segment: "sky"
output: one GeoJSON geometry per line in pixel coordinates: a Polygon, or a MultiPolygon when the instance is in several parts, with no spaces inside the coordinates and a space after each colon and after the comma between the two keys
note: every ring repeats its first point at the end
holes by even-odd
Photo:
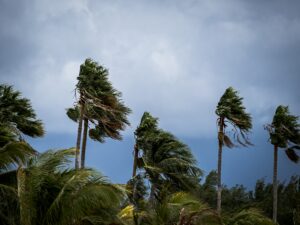
{"type": "MultiPolygon", "coordinates": [[[[215,109],[218,101],[227,87],[233,86],[244,99],[244,105],[253,118],[253,129],[250,137],[255,146],[224,151],[223,166],[223,182],[227,185],[243,184],[250,188],[254,186],[256,179],[263,178],[271,182],[273,152],[263,125],[271,122],[276,107],[281,104],[289,106],[292,114],[300,115],[300,93],[297,88],[300,83],[300,2],[296,0],[253,1],[239,0],[151,0],[71,0],[0,0],[0,82],[12,85],[31,101],[38,116],[44,123],[46,131],[45,137],[40,139],[28,139],[33,146],[41,151],[52,148],[56,149],[75,146],[77,126],[65,116],[65,109],[73,105],[76,100],[74,92],[80,64],[90,57],[109,69],[109,78],[115,88],[121,92],[123,101],[133,111],[129,118],[131,125],[123,133],[124,140],[120,142],[108,140],[103,144],[88,141],[87,165],[98,169],[108,176],[115,182],[124,183],[131,177],[132,165],[133,131],[137,126],[144,111],[149,111],[153,116],[158,117],[160,127],[171,132],[190,146],[201,168],[207,173],[217,167],[217,133],[215,109]]],[[[282,150],[279,155],[279,178],[283,181],[287,181],[291,175],[300,174],[300,166],[288,161],[282,150]]]]}

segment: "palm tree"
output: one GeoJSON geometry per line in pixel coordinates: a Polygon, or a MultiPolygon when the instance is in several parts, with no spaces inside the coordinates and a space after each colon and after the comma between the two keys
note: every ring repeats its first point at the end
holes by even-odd
{"type": "Polygon", "coordinates": [[[188,147],[173,136],[172,134],[157,128],[157,119],[152,117],[149,113],[145,112],[138,127],[135,132],[136,136],[137,146],[142,153],[142,157],[138,159],[138,166],[144,170],[144,175],[150,181],[151,185],[150,195],[149,199],[152,204],[163,199],[167,193],[179,191],[190,191],[197,187],[198,187],[199,179],[202,173],[200,169],[196,165],[196,161],[188,147]]]}
{"type": "Polygon", "coordinates": [[[29,100],[21,97],[21,93],[17,91],[13,90],[13,86],[4,85],[0,85],[0,125],[2,129],[4,127],[10,131],[12,135],[17,136],[21,140],[23,139],[22,134],[32,137],[39,137],[43,136],[44,132],[43,126],[40,120],[36,119],[36,115],[31,105],[29,100]]]}
{"type": "Polygon", "coordinates": [[[273,222],[276,223],[277,221],[277,175],[278,153],[278,148],[284,148],[286,154],[291,161],[296,163],[299,161],[299,157],[295,151],[300,149],[300,126],[298,122],[298,117],[290,114],[288,106],[283,106],[281,105],[277,107],[272,123],[265,126],[265,128],[269,131],[271,144],[274,146],[274,155],[273,188],[273,222]]]}
{"type": "Polygon", "coordinates": [[[36,152],[31,148],[29,144],[25,142],[23,135],[26,135],[32,137],[38,137],[43,136],[44,132],[43,126],[40,120],[36,119],[36,115],[31,105],[29,100],[21,97],[21,93],[17,91],[13,90],[13,86],[4,85],[0,85],[0,172],[6,171],[14,165],[20,165],[24,164],[27,158],[36,152]]]}
{"type": "Polygon", "coordinates": [[[242,101],[244,99],[238,96],[238,92],[231,87],[230,87],[225,90],[225,92],[218,103],[217,108],[215,112],[218,117],[217,123],[219,128],[218,135],[218,179],[217,202],[217,210],[220,215],[221,213],[221,197],[222,187],[221,181],[222,159],[222,149],[224,145],[230,148],[232,148],[236,146],[227,134],[225,129],[230,125],[233,127],[233,135],[234,139],[239,145],[246,146],[251,144],[248,139],[247,135],[252,127],[251,117],[250,114],[246,113],[242,101]]]}
{"type": "MultiPolygon", "coordinates": [[[[83,169],[79,170],[69,169],[70,157],[75,155],[75,149],[63,149],[65,150],[54,151],[50,150],[31,158],[26,168],[18,168],[17,179],[17,186],[11,188],[11,199],[14,194],[17,202],[10,203],[7,207],[17,213],[11,218],[5,218],[10,221],[15,221],[17,225],[19,220],[21,225],[47,225],[104,224],[121,224],[118,214],[122,202],[124,198],[124,191],[120,186],[111,184],[104,176],[91,169],[83,169]],[[18,210],[13,209],[18,208],[18,210]]],[[[5,224],[2,219],[0,214],[0,220],[1,224],[5,224]]],[[[2,209],[3,204],[0,204],[0,213],[2,209]]]]}
{"type": "Polygon", "coordinates": [[[80,95],[78,103],[75,107],[67,110],[67,115],[78,123],[78,127],[76,149],[76,153],[75,168],[79,168],[80,161],[79,159],[82,129],[82,125],[84,122],[83,140],[81,152],[81,167],[84,168],[85,164],[85,156],[87,137],[87,133],[93,139],[102,142],[107,137],[119,140],[122,138],[120,133],[129,123],[127,116],[131,111],[128,107],[125,106],[121,99],[121,93],[114,89],[108,78],[108,70],[100,65],[96,62],[90,59],[86,59],[85,63],[80,66],[79,76],[77,77],[78,81],[76,88],[80,95]],[[89,130],[89,122],[95,127],[89,130]]]}

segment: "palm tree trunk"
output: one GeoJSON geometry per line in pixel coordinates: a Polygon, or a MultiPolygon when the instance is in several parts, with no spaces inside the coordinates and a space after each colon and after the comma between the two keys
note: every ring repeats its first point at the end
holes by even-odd
{"type": "Polygon", "coordinates": [[[28,204],[29,202],[25,199],[26,187],[26,175],[24,169],[20,166],[17,171],[17,190],[20,207],[20,224],[25,225],[29,225],[31,224],[30,217],[30,208],[28,204]]]}
{"type": "Polygon", "coordinates": [[[85,163],[86,147],[87,140],[88,124],[88,119],[86,118],[85,117],[84,122],[83,138],[81,153],[81,168],[84,168],[85,167],[85,163]]]}
{"type": "Polygon", "coordinates": [[[138,155],[138,149],[137,144],[135,144],[134,149],[134,158],[133,169],[132,178],[136,176],[137,165],[138,155]]]}
{"type": "Polygon", "coordinates": [[[224,118],[220,118],[219,130],[218,139],[218,161],[217,186],[217,211],[220,216],[221,214],[221,199],[222,185],[221,181],[222,163],[222,152],[223,140],[224,130],[223,132],[224,126],[224,118]]]}
{"type": "Polygon", "coordinates": [[[79,169],[80,161],[80,146],[81,142],[82,126],[84,110],[85,105],[84,104],[82,100],[80,100],[80,112],[78,128],[77,137],[76,147],[75,158],[75,169],[79,169]]]}
{"type": "Polygon", "coordinates": [[[278,146],[276,145],[274,145],[274,162],[273,179],[273,221],[276,225],[277,223],[277,188],[277,172],[278,156],[278,146]]]}

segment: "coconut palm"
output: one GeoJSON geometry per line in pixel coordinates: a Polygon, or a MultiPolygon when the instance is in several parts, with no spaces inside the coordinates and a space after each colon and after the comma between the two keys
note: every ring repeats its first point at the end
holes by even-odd
{"type": "Polygon", "coordinates": [[[297,163],[299,160],[299,156],[295,151],[300,149],[300,126],[298,122],[298,117],[290,114],[288,106],[284,106],[280,105],[277,108],[271,124],[266,125],[266,129],[269,131],[271,144],[274,146],[274,165],[273,170],[274,168],[273,175],[273,222],[276,223],[277,221],[277,175],[278,153],[278,148],[283,148],[286,154],[291,161],[297,163]]]}
{"type": "Polygon", "coordinates": [[[131,110],[125,106],[121,99],[121,93],[114,89],[108,78],[108,70],[91,59],[87,59],[80,67],[79,75],[77,78],[78,82],[76,86],[76,89],[80,95],[79,100],[75,107],[67,110],[67,115],[78,123],[78,127],[76,147],[76,153],[75,168],[79,168],[80,160],[79,160],[82,131],[82,124],[84,123],[83,139],[81,155],[81,167],[84,167],[85,163],[85,156],[87,136],[88,132],[91,138],[98,141],[103,142],[106,137],[120,140],[121,138],[120,131],[124,130],[126,125],[130,125],[127,116],[131,110]],[[95,127],[89,130],[89,122],[95,127]]]}
{"type": "MultiPolygon", "coordinates": [[[[121,224],[118,214],[121,203],[123,199],[123,191],[120,186],[111,184],[104,176],[91,169],[83,169],[79,170],[69,169],[70,158],[75,154],[75,149],[67,149],[63,150],[55,151],[50,150],[32,158],[28,163],[26,168],[19,167],[17,174],[17,187],[12,187],[11,196],[15,195],[16,203],[8,202],[10,209],[14,210],[17,206],[16,214],[12,218],[5,218],[16,222],[12,224],[19,224],[18,219],[22,225],[60,225],[73,225],[78,224],[82,225],[89,224],[121,224]]],[[[7,224],[2,222],[0,214],[1,224],[7,224]]]]}
{"type": "Polygon", "coordinates": [[[7,170],[13,165],[19,165],[25,163],[27,157],[35,153],[35,151],[24,140],[23,134],[32,137],[38,137],[43,136],[44,132],[43,126],[40,120],[36,119],[36,115],[28,99],[22,97],[20,92],[14,90],[12,86],[6,85],[0,85],[0,172],[7,170]]]}
{"type": "Polygon", "coordinates": [[[246,146],[251,144],[248,139],[247,135],[252,127],[251,117],[250,114],[246,113],[242,101],[244,99],[238,96],[238,92],[231,87],[230,87],[225,90],[225,92],[218,103],[215,113],[216,113],[218,117],[217,122],[219,128],[218,135],[218,179],[217,202],[217,210],[220,215],[221,213],[221,198],[222,186],[221,182],[222,162],[222,150],[224,145],[230,148],[236,147],[234,141],[239,145],[246,146]],[[230,138],[227,132],[226,134],[226,128],[230,125],[233,129],[233,139],[230,138]]]}
{"type": "Polygon", "coordinates": [[[188,147],[173,136],[172,134],[157,128],[157,119],[152,117],[149,113],[145,112],[138,127],[135,132],[136,136],[137,145],[142,154],[141,158],[137,159],[138,165],[144,172],[145,177],[151,182],[151,188],[149,200],[152,204],[163,199],[166,194],[178,191],[191,190],[198,186],[199,178],[203,172],[196,166],[196,161],[188,147]]]}

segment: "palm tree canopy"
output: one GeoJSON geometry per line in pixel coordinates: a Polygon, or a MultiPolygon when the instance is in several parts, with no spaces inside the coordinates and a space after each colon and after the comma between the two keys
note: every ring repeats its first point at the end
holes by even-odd
{"type": "MultiPolygon", "coordinates": [[[[122,138],[120,132],[125,129],[126,125],[130,125],[127,117],[131,110],[125,106],[121,99],[121,93],[114,89],[108,78],[108,70],[91,59],[86,59],[85,63],[80,66],[80,70],[76,87],[81,96],[80,102],[85,103],[85,109],[84,116],[95,126],[89,130],[89,135],[91,139],[103,142],[107,137],[119,140],[122,138]]],[[[80,114],[78,106],[74,106],[76,107],[67,109],[67,114],[69,118],[78,123],[79,116],[80,114]]]]}
{"type": "Polygon", "coordinates": [[[13,90],[13,86],[4,85],[0,85],[0,123],[1,127],[4,126],[10,129],[12,133],[18,136],[22,133],[31,137],[38,137],[43,136],[44,132],[43,126],[40,120],[36,119],[36,115],[31,105],[29,100],[21,97],[21,93],[17,91],[13,90]]]}
{"type": "Polygon", "coordinates": [[[157,188],[156,192],[162,192],[168,185],[169,191],[190,190],[193,188],[198,185],[199,179],[202,173],[200,169],[196,166],[196,161],[187,145],[184,144],[174,137],[171,133],[158,129],[157,124],[158,119],[153,117],[147,112],[145,112],[138,127],[135,132],[137,144],[138,148],[142,151],[142,158],[138,161],[142,161],[142,163],[138,163],[140,168],[144,169],[147,176],[152,184],[157,188]]]}
{"type": "Polygon", "coordinates": [[[279,105],[277,108],[271,125],[267,125],[267,128],[270,134],[270,140],[273,145],[276,145],[281,148],[285,148],[286,154],[293,162],[296,162],[300,159],[295,150],[300,150],[300,126],[298,122],[298,117],[290,114],[288,106],[279,105]]]}
{"type": "Polygon", "coordinates": [[[36,115],[31,105],[29,100],[21,97],[21,93],[17,91],[13,90],[13,86],[4,85],[0,85],[0,172],[6,171],[10,169],[14,166],[26,163],[27,158],[31,155],[35,154],[35,152],[30,145],[23,140],[22,135],[23,134],[33,137],[38,137],[43,135],[44,131],[42,123],[40,120],[36,119],[36,115]]]}
{"type": "MultiPolygon", "coordinates": [[[[242,102],[243,98],[238,96],[238,92],[231,87],[230,87],[225,90],[225,92],[218,103],[215,113],[219,116],[218,123],[220,126],[222,121],[222,125],[225,129],[230,123],[234,129],[234,138],[241,146],[252,145],[248,140],[247,135],[250,131],[252,127],[252,119],[249,113],[246,112],[242,102]]],[[[225,133],[221,133],[222,137],[219,136],[219,140],[228,147],[231,148],[235,146],[230,139],[225,133]]]]}
{"type": "Polygon", "coordinates": [[[241,130],[245,131],[249,131],[252,127],[252,123],[251,122],[252,120],[250,114],[246,112],[242,102],[243,98],[238,96],[238,92],[231,87],[230,87],[226,89],[217,106],[216,113],[219,117],[222,117],[227,119],[228,120],[241,130]]]}

